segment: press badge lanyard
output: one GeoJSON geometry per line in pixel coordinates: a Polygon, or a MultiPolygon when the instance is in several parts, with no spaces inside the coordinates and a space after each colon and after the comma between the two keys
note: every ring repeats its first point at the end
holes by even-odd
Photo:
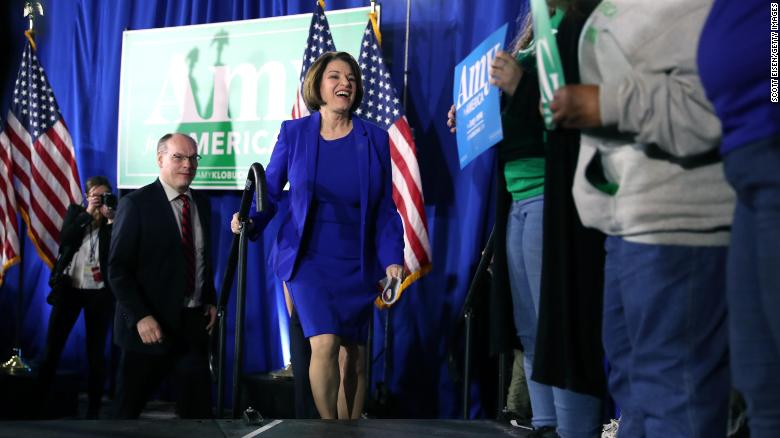
{"type": "Polygon", "coordinates": [[[98,228],[94,228],[94,225],[90,225],[89,240],[90,246],[89,257],[89,261],[90,265],[95,265],[96,259],[95,254],[96,256],[96,248],[98,247],[99,233],[95,231],[100,229],[98,225],[98,228]]]}

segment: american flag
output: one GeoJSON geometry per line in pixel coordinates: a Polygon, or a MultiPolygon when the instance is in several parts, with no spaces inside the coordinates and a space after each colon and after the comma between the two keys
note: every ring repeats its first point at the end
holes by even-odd
{"type": "Polygon", "coordinates": [[[11,105],[7,119],[6,132],[11,144],[16,199],[28,228],[28,233],[42,259],[51,268],[58,250],[60,231],[65,213],[69,204],[82,202],[82,197],[73,144],[68,130],[63,121],[51,87],[35,53],[31,39],[25,46],[13,93],[11,105]]]}
{"type": "Polygon", "coordinates": [[[311,114],[305,104],[301,87],[308,71],[311,66],[319,57],[322,53],[336,50],[331,34],[327,19],[324,13],[324,0],[317,1],[316,9],[312,16],[307,43],[303,55],[300,79],[300,85],[297,90],[296,100],[293,106],[292,113],[292,119],[304,117],[311,114]]]}
{"type": "Polygon", "coordinates": [[[11,266],[19,261],[19,256],[20,250],[18,232],[17,213],[15,196],[11,181],[11,176],[13,169],[13,164],[11,160],[11,149],[10,142],[3,129],[2,121],[0,121],[0,285],[2,285],[5,271],[11,266]]]}
{"type": "MultiPolygon", "coordinates": [[[[399,294],[410,284],[431,269],[431,255],[420,175],[416,154],[416,149],[411,130],[399,100],[393,88],[391,77],[384,63],[380,45],[375,33],[372,18],[365,29],[358,62],[360,66],[365,90],[362,102],[356,114],[362,118],[370,121],[387,130],[389,135],[393,188],[393,198],[402,220],[404,229],[404,259],[405,267],[409,275],[401,286],[399,294]]],[[[383,307],[381,299],[377,298],[377,305],[383,307]]]]}

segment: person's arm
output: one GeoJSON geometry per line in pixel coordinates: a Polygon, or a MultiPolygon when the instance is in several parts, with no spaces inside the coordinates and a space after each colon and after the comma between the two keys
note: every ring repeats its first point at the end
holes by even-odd
{"type": "Polygon", "coordinates": [[[503,95],[502,126],[504,138],[510,141],[515,141],[519,139],[536,139],[541,142],[545,127],[543,119],[539,110],[540,94],[536,70],[528,70],[521,75],[512,95],[507,94],[503,95]]]}
{"type": "Polygon", "coordinates": [[[375,244],[380,265],[385,269],[392,265],[399,265],[403,268],[404,260],[403,253],[404,249],[403,230],[402,221],[392,197],[392,171],[390,163],[388,133],[382,132],[378,139],[377,149],[383,173],[382,196],[378,203],[376,215],[375,234],[375,244]]]}
{"type": "Polygon", "coordinates": [[[84,230],[89,225],[92,220],[92,218],[83,207],[77,204],[71,204],[68,209],[65,216],[60,234],[60,246],[75,245],[79,245],[84,236],[84,230]]]}
{"type": "Polygon", "coordinates": [[[139,320],[151,315],[150,311],[141,295],[142,287],[137,277],[140,260],[138,260],[139,248],[141,237],[141,208],[134,203],[132,198],[125,196],[120,200],[112,231],[111,243],[109,253],[109,267],[108,278],[112,293],[115,295],[117,301],[126,313],[126,322],[129,328],[135,327],[139,320]]]}
{"type": "MultiPolygon", "coordinates": [[[[711,104],[707,99],[699,78],[696,66],[695,51],[704,11],[694,10],[659,28],[660,34],[626,55],[626,61],[631,63],[631,69],[620,77],[599,84],[566,86],[556,91],[552,107],[556,121],[562,122],[564,126],[581,129],[603,127],[634,136],[636,142],[655,146],[673,157],[689,157],[707,153],[716,148],[720,138],[721,126],[711,104]]],[[[611,33],[603,32],[599,37],[600,50],[612,53],[622,53],[627,51],[611,33]]]]}
{"type": "MultiPolygon", "coordinates": [[[[286,133],[286,123],[283,122],[267,168],[265,169],[266,187],[266,197],[265,210],[261,213],[256,212],[256,198],[252,197],[252,203],[249,210],[248,237],[252,240],[256,240],[263,229],[273,217],[277,210],[277,206],[281,198],[283,189],[287,182],[288,156],[289,150],[286,133]]],[[[238,213],[234,213],[231,222],[231,231],[235,234],[239,233],[238,224],[238,213]]]]}
{"type": "Polygon", "coordinates": [[[619,132],[634,133],[637,143],[655,144],[664,151],[674,156],[681,157],[700,154],[716,148],[720,140],[721,126],[712,106],[706,97],[695,68],[693,54],[687,65],[673,66],[667,64],[665,56],[659,55],[655,61],[648,64],[648,70],[633,70],[620,80],[612,83],[605,83],[600,87],[598,95],[602,124],[606,126],[614,125],[619,132]]]}
{"type": "Polygon", "coordinates": [[[60,242],[57,258],[51,271],[48,283],[49,286],[54,287],[61,281],[65,270],[72,260],[73,256],[80,246],[84,236],[85,229],[93,219],[80,204],[71,204],[66,212],[59,238],[60,242]]]}

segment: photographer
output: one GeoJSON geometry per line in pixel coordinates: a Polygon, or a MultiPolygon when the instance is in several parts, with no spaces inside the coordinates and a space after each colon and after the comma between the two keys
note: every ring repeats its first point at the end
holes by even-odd
{"type": "Polygon", "coordinates": [[[105,280],[112,224],[116,205],[116,198],[111,192],[111,185],[105,176],[93,176],[87,180],[86,189],[87,208],[76,204],[69,205],[61,230],[59,253],[49,281],[52,290],[46,300],[52,306],[45,349],[39,372],[39,381],[45,400],[50,398],[51,386],[57,365],[68,336],[83,308],[86,330],[88,366],[88,391],[89,401],[87,419],[97,419],[104,389],[105,367],[104,354],[108,327],[113,315],[114,300],[105,280]]]}

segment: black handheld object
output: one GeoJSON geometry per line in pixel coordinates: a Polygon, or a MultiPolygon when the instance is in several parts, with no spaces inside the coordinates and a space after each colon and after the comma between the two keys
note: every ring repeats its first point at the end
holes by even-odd
{"type": "Polygon", "coordinates": [[[398,297],[399,290],[402,283],[400,279],[393,277],[386,279],[383,290],[380,296],[383,302],[388,305],[393,305],[397,301],[398,297]]]}
{"type": "Polygon", "coordinates": [[[109,193],[104,193],[100,195],[100,205],[104,205],[109,208],[111,209],[115,209],[117,205],[117,197],[113,193],[107,192],[109,193]]]}

